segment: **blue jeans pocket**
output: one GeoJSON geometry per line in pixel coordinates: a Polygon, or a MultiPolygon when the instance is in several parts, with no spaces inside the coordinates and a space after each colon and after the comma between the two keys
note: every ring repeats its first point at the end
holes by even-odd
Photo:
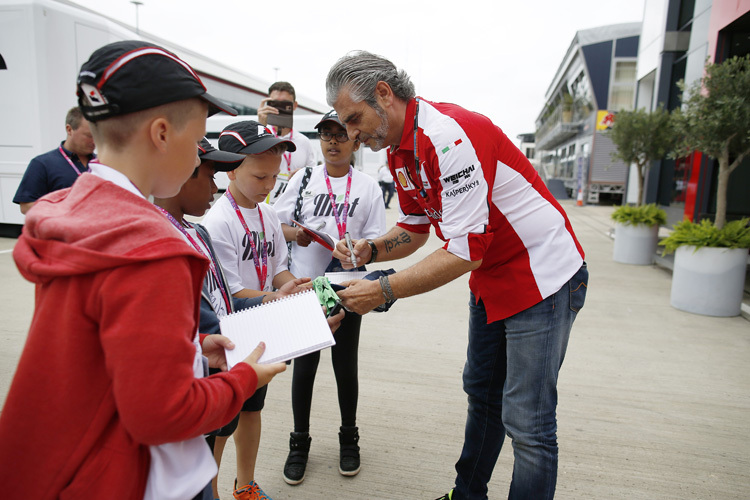
{"type": "Polygon", "coordinates": [[[572,278],[568,281],[569,291],[569,297],[570,309],[576,313],[583,307],[585,300],[587,290],[588,276],[587,264],[584,262],[582,266],[572,278]]]}

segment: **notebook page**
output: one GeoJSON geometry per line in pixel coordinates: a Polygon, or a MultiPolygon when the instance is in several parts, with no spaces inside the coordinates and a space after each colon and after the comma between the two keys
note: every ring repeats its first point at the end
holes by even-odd
{"type": "Polygon", "coordinates": [[[271,363],[286,361],[334,345],[335,341],[314,290],[307,291],[230,314],[219,319],[222,334],[232,340],[235,345],[234,349],[225,351],[229,369],[246,358],[262,340],[266,345],[266,350],[258,362],[271,363]]]}
{"type": "Polygon", "coordinates": [[[325,273],[325,277],[327,277],[332,284],[339,284],[343,282],[355,279],[363,279],[371,271],[345,271],[343,272],[329,272],[325,273]]]}

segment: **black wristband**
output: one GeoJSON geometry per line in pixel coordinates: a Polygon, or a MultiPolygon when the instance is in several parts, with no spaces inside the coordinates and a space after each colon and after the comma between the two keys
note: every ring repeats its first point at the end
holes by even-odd
{"type": "Polygon", "coordinates": [[[369,261],[366,263],[369,264],[375,262],[378,252],[376,245],[373,240],[367,240],[367,242],[371,250],[371,257],[369,261]]]}

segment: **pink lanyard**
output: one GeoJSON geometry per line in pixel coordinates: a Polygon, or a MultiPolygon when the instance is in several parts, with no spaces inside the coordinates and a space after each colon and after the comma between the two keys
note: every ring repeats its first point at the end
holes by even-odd
{"type": "Polygon", "coordinates": [[[349,200],[352,177],[352,166],[349,167],[348,177],[344,203],[342,214],[340,214],[337,208],[329,176],[326,168],[324,165],[323,169],[329,195],[339,234],[339,238],[345,238],[349,205],[349,200]]]}
{"type": "Polygon", "coordinates": [[[77,174],[79,177],[82,173],[74,163],[63,150],[62,145],[57,148],[62,156],[74,170],[77,174]]]}
{"type": "MultiPolygon", "coordinates": [[[[210,255],[207,255],[200,246],[185,229],[169,212],[158,206],[155,207],[163,213],[172,224],[174,226],[185,236],[193,247],[202,255],[208,258],[210,263],[209,265],[210,269],[216,280],[227,308],[227,314],[232,311],[228,295],[225,290],[213,260],[210,255]]],[[[200,234],[196,230],[196,235],[207,250],[208,246],[205,241],[201,238],[200,234]]]]}
{"type": "MultiPolygon", "coordinates": [[[[285,152],[284,154],[283,152],[283,157],[287,165],[287,173],[291,172],[291,161],[292,153],[290,152],[285,152]]],[[[282,128],[277,126],[275,129],[276,133],[274,134],[277,138],[281,137],[278,134],[281,129],[282,128]]],[[[293,129],[290,129],[290,135],[289,140],[291,141],[293,138],[293,129]]]]}
{"type": "Polygon", "coordinates": [[[252,249],[253,260],[260,283],[260,291],[264,290],[266,280],[268,271],[267,260],[267,250],[265,234],[265,230],[262,212],[258,203],[257,206],[261,227],[261,231],[258,235],[261,248],[261,262],[259,262],[258,251],[251,233],[239,208],[229,189],[225,192],[243,227],[247,236],[252,249]]]}

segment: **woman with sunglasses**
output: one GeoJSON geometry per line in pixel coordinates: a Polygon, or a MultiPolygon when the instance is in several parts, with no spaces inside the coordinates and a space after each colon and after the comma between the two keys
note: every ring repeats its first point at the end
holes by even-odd
{"type": "MultiPolygon", "coordinates": [[[[354,239],[368,239],[378,237],[385,232],[385,209],[381,190],[376,180],[352,167],[352,156],[359,147],[359,141],[350,140],[336,113],[332,110],[316,125],[325,162],[321,167],[309,167],[292,177],[286,190],[275,205],[286,239],[290,244],[290,271],[296,276],[316,277],[324,275],[326,271],[343,271],[339,262],[332,258],[332,250],[314,241],[301,229],[292,224],[295,220],[308,228],[329,234],[335,242],[344,239],[347,232],[354,239]]],[[[354,476],[360,471],[359,438],[356,416],[358,397],[358,351],[361,316],[348,311],[336,334],[336,344],[331,350],[332,362],[337,385],[341,422],[339,435],[340,451],[339,472],[346,476],[354,476]]],[[[294,430],[290,436],[290,451],[284,467],[284,480],[291,485],[299,484],[304,480],[311,440],[309,429],[313,387],[321,353],[317,352],[294,360],[292,388],[292,405],[294,416],[294,430]]]]}

